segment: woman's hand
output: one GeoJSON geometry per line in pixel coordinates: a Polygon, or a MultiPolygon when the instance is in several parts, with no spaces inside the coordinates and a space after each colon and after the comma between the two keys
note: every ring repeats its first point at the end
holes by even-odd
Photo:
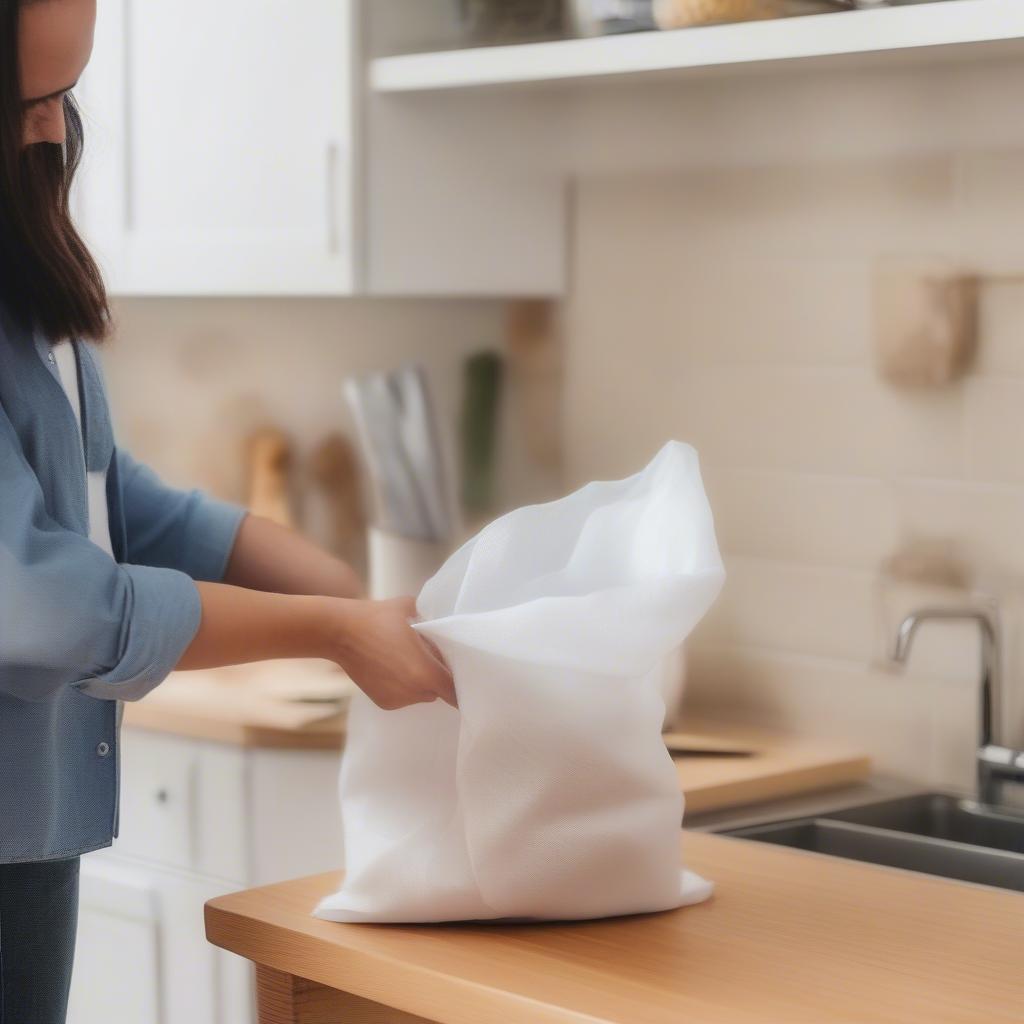
{"type": "Polygon", "coordinates": [[[454,707],[457,703],[452,676],[439,653],[410,626],[417,616],[414,598],[400,598],[385,601],[347,600],[338,602],[339,612],[332,657],[377,706],[386,710],[394,710],[414,704],[442,699],[454,707]]]}
{"type": "Polygon", "coordinates": [[[336,661],[378,706],[388,711],[441,698],[456,707],[453,679],[440,654],[409,625],[417,616],[414,599],[404,598],[385,601],[273,594],[221,584],[197,583],[202,609],[200,627],[178,664],[179,670],[198,670],[274,659],[321,658],[336,661]]]}

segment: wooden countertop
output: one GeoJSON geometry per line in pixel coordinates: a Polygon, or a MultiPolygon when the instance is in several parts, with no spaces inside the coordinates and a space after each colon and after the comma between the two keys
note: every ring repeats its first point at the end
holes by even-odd
{"type": "Polygon", "coordinates": [[[688,865],[716,881],[716,894],[707,904],[662,914],[575,924],[399,926],[345,925],[315,920],[309,913],[320,897],[338,888],[339,874],[323,875],[221,897],[206,905],[206,925],[209,941],[266,966],[409,1013],[449,1024],[682,1024],[975,1024],[1020,1024],[1024,1010],[1024,896],[781,848],[710,835],[686,834],[683,841],[688,865]]]}
{"type": "Polygon", "coordinates": [[[125,704],[124,726],[248,747],[340,750],[343,744],[345,720],[344,710],[353,685],[347,676],[329,661],[276,661],[205,671],[175,673],[141,701],[125,704]]]}
{"type": "Polygon", "coordinates": [[[696,740],[713,738],[715,743],[752,751],[748,757],[712,756],[678,756],[675,761],[688,815],[770,800],[850,784],[866,779],[870,771],[870,760],[859,752],[840,742],[803,738],[736,724],[689,717],[686,721],[686,736],[696,740]]]}
{"type": "MultiPolygon", "coordinates": [[[[176,673],[140,702],[125,705],[125,726],[248,747],[340,750],[344,741],[346,699],[354,684],[330,662],[287,661],[204,672],[176,673]]],[[[867,777],[871,763],[857,751],[836,743],[789,736],[734,724],[688,719],[685,739],[691,746],[750,750],[749,756],[689,755],[675,759],[681,787],[690,814],[774,799],[857,782],[867,777]]]]}

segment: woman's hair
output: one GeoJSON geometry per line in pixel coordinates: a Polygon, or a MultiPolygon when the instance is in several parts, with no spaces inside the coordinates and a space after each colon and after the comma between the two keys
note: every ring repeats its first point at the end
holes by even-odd
{"type": "Polygon", "coordinates": [[[41,143],[23,147],[23,99],[21,95],[18,53],[18,28],[20,7],[39,0],[0,0],[0,300],[18,317],[34,320],[43,333],[53,341],[79,337],[100,341],[106,334],[110,313],[100,271],[72,222],[69,199],[72,181],[80,160],[83,142],[82,120],[72,97],[65,97],[66,145],[41,143]]]}

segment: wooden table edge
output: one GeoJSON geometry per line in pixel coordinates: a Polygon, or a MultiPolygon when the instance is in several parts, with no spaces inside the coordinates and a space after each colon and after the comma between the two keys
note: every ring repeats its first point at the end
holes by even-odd
{"type": "MultiPolygon", "coordinates": [[[[416,1024],[443,1020],[444,1024],[478,1024],[485,1020],[520,1021],[538,1024],[607,1024],[600,1018],[544,1003],[501,989],[475,983],[380,953],[345,949],[346,965],[344,989],[338,988],[338,962],[332,962],[330,972],[317,965],[318,954],[309,950],[312,941],[284,925],[263,919],[259,938],[249,935],[245,925],[253,919],[226,906],[243,894],[235,893],[209,900],[204,907],[205,934],[209,943],[252,961],[257,971],[257,997],[274,1000],[277,1016],[260,1013],[259,1024],[298,1024],[303,1021],[356,1021],[367,1024],[416,1024]],[[319,1010],[328,1007],[327,1015],[308,1018],[299,1012],[290,1017],[279,1012],[281,998],[300,1004],[306,999],[315,1003],[319,1010]],[[443,1018],[422,1015],[433,1004],[447,1007],[443,1018]],[[269,945],[275,949],[272,963],[264,956],[269,945]],[[225,932],[233,937],[230,946],[225,940],[225,932]]],[[[340,874],[328,873],[325,878],[324,896],[340,884],[340,874]]]]}

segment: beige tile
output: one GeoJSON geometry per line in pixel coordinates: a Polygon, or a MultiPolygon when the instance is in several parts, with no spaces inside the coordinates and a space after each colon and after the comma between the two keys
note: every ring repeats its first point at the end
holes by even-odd
{"type": "Polygon", "coordinates": [[[670,421],[662,425],[666,432],[690,440],[701,450],[710,471],[729,469],[772,470],[847,476],[888,477],[898,475],[962,478],[964,470],[963,399],[961,391],[912,396],[893,391],[867,373],[852,370],[764,369],[745,367],[721,367],[672,372],[666,368],[665,380],[677,380],[670,421]]]}
{"type": "Polygon", "coordinates": [[[928,714],[922,714],[920,695],[886,674],[855,665],[773,653],[738,651],[727,648],[704,648],[691,653],[686,709],[695,713],[739,718],[799,735],[839,740],[857,747],[873,758],[875,771],[928,783],[931,771],[930,750],[932,728],[928,714]]]}
{"type": "Polygon", "coordinates": [[[586,227],[585,243],[590,244],[601,234],[608,245],[613,238],[626,267],[642,258],[646,262],[677,258],[681,254],[777,257],[805,259],[870,258],[882,251],[947,252],[957,239],[953,213],[955,175],[950,160],[940,157],[909,160],[732,168],[583,183],[579,195],[578,218],[586,227]]]}
{"type": "Polygon", "coordinates": [[[966,408],[969,470],[971,479],[978,481],[1024,483],[1024,455],[1021,444],[1024,434],[1024,378],[979,378],[968,381],[966,408]]]}
{"type": "Polygon", "coordinates": [[[966,682],[962,685],[935,685],[919,692],[918,697],[924,713],[930,720],[930,735],[927,753],[929,765],[929,780],[936,788],[973,792],[976,785],[975,755],[978,744],[978,727],[979,705],[976,681],[966,682]]]}
{"type": "Polygon", "coordinates": [[[713,259],[682,254],[675,261],[651,262],[609,301],[606,294],[582,297],[577,305],[576,338],[595,358],[612,348],[633,350],[641,345],[646,358],[685,365],[726,363],[866,366],[870,359],[868,270],[865,264],[848,262],[769,261],[728,257],[713,259]],[[841,319],[835,316],[837,307],[845,311],[841,319]]]}
{"type": "MultiPolygon", "coordinates": [[[[889,656],[899,623],[910,611],[937,604],[960,603],[960,598],[932,588],[880,582],[874,574],[727,557],[727,580],[720,599],[695,634],[694,644],[728,645],[840,661],[890,671],[889,656]]],[[[920,628],[905,672],[939,678],[974,679],[979,661],[978,633],[975,626],[943,623],[920,628]]]]}
{"type": "Polygon", "coordinates": [[[779,472],[713,471],[704,475],[714,513],[720,546],[729,554],[824,567],[843,567],[874,572],[906,544],[924,541],[949,548],[966,566],[976,587],[997,597],[1024,590],[1024,486],[968,483],[954,480],[844,478],[779,472]]]}
{"type": "Polygon", "coordinates": [[[1000,152],[966,152],[958,157],[956,169],[957,212],[960,236],[960,252],[966,263],[981,270],[1018,271],[1024,269],[1024,235],[1019,228],[1024,222],[1024,196],[1019,185],[1024,178],[1024,149],[1010,149],[1000,152]]]}
{"type": "Polygon", "coordinates": [[[949,537],[961,543],[964,556],[975,574],[978,587],[1000,597],[1022,589],[1024,579],[1024,488],[1017,485],[908,480],[892,486],[902,536],[949,537]]]}
{"type": "Polygon", "coordinates": [[[721,547],[730,554],[821,566],[844,567],[874,571],[895,546],[899,533],[891,496],[892,486],[875,479],[804,475],[791,473],[726,470],[705,475],[721,547]]]}
{"type": "Polygon", "coordinates": [[[991,375],[1000,374],[1024,375],[1024,276],[1019,282],[996,281],[983,283],[979,295],[979,327],[980,341],[975,372],[991,375]]]}

